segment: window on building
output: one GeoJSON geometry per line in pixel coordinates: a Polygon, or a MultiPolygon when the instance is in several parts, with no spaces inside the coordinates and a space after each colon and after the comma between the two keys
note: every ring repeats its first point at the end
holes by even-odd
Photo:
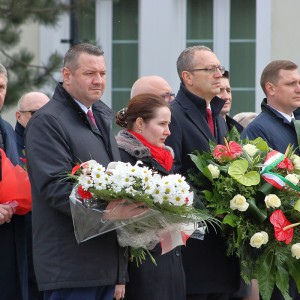
{"type": "Polygon", "coordinates": [[[230,80],[232,88],[233,104],[231,114],[232,115],[242,111],[255,111],[255,64],[256,56],[255,58],[256,40],[256,0],[231,0],[230,27],[230,80]]]}
{"type": "Polygon", "coordinates": [[[138,76],[138,0],[127,0],[125,1],[113,1],[113,51],[112,49],[113,55],[112,102],[112,107],[115,112],[127,105],[130,95],[131,86],[138,76]]]}
{"type": "MultiPolygon", "coordinates": [[[[242,111],[255,111],[255,64],[256,34],[256,0],[231,0],[228,8],[231,12],[224,12],[224,16],[230,15],[230,38],[228,41],[230,56],[230,80],[232,88],[233,100],[231,115],[235,114],[242,111]]],[[[187,39],[186,43],[187,47],[201,44],[213,49],[213,30],[214,12],[213,8],[214,0],[187,0],[187,39]]],[[[214,38],[218,39],[218,35],[222,38],[224,34],[220,32],[214,38]]]]}
{"type": "Polygon", "coordinates": [[[213,0],[201,0],[203,1],[195,0],[187,0],[187,40],[186,44],[188,48],[189,47],[195,45],[204,45],[212,49],[213,47],[213,0]]]}

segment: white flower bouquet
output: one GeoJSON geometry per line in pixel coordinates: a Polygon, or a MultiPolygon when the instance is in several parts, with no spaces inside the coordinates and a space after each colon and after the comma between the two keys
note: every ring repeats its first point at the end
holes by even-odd
{"type": "Polygon", "coordinates": [[[136,258],[139,264],[146,253],[150,254],[148,250],[153,249],[156,244],[160,242],[162,247],[162,253],[166,253],[179,245],[184,244],[200,222],[204,227],[206,221],[213,221],[212,217],[202,211],[193,208],[193,194],[183,176],[177,174],[162,176],[137,162],[134,166],[129,163],[113,162],[106,168],[94,160],[90,160],[74,167],[71,176],[76,183],[70,196],[70,202],[75,235],[78,242],[83,242],[94,237],[116,229],[120,246],[129,246],[131,259],[136,258]]]}

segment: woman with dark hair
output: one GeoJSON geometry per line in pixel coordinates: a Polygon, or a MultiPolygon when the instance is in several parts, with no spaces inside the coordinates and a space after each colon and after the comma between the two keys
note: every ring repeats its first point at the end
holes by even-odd
{"type": "MultiPolygon", "coordinates": [[[[121,156],[122,161],[134,164],[139,160],[146,166],[157,171],[163,175],[167,175],[171,173],[173,162],[173,150],[169,147],[165,146],[165,140],[170,135],[169,126],[171,118],[171,114],[168,103],[162,98],[151,94],[143,94],[132,98],[129,102],[128,107],[119,111],[116,117],[116,124],[127,129],[121,130],[116,137],[121,156]]],[[[158,243],[154,249],[150,251],[152,256],[156,259],[157,266],[155,266],[148,256],[138,268],[135,262],[129,262],[129,282],[126,286],[125,295],[125,300],[175,300],[185,300],[185,277],[182,263],[181,252],[181,248],[177,247],[164,255],[161,255],[161,248],[158,243]]]]}

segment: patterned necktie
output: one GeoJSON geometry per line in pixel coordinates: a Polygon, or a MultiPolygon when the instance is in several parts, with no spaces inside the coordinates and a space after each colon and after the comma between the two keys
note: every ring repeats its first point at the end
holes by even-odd
{"type": "Polygon", "coordinates": [[[212,112],[210,108],[207,108],[206,111],[207,118],[208,124],[213,135],[215,136],[214,123],[213,124],[212,112]]]}
{"type": "Polygon", "coordinates": [[[87,111],[87,115],[92,122],[95,126],[97,128],[96,122],[92,112],[90,109],[87,111]]]}

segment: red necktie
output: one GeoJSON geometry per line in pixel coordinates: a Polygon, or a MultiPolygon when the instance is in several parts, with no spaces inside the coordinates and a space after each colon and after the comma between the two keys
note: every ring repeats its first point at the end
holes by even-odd
{"type": "Polygon", "coordinates": [[[92,122],[95,126],[97,128],[96,122],[92,112],[90,109],[87,111],[87,115],[92,122]]]}
{"type": "Polygon", "coordinates": [[[210,108],[207,108],[206,111],[208,124],[213,135],[215,136],[214,123],[213,124],[212,112],[210,108]]]}

